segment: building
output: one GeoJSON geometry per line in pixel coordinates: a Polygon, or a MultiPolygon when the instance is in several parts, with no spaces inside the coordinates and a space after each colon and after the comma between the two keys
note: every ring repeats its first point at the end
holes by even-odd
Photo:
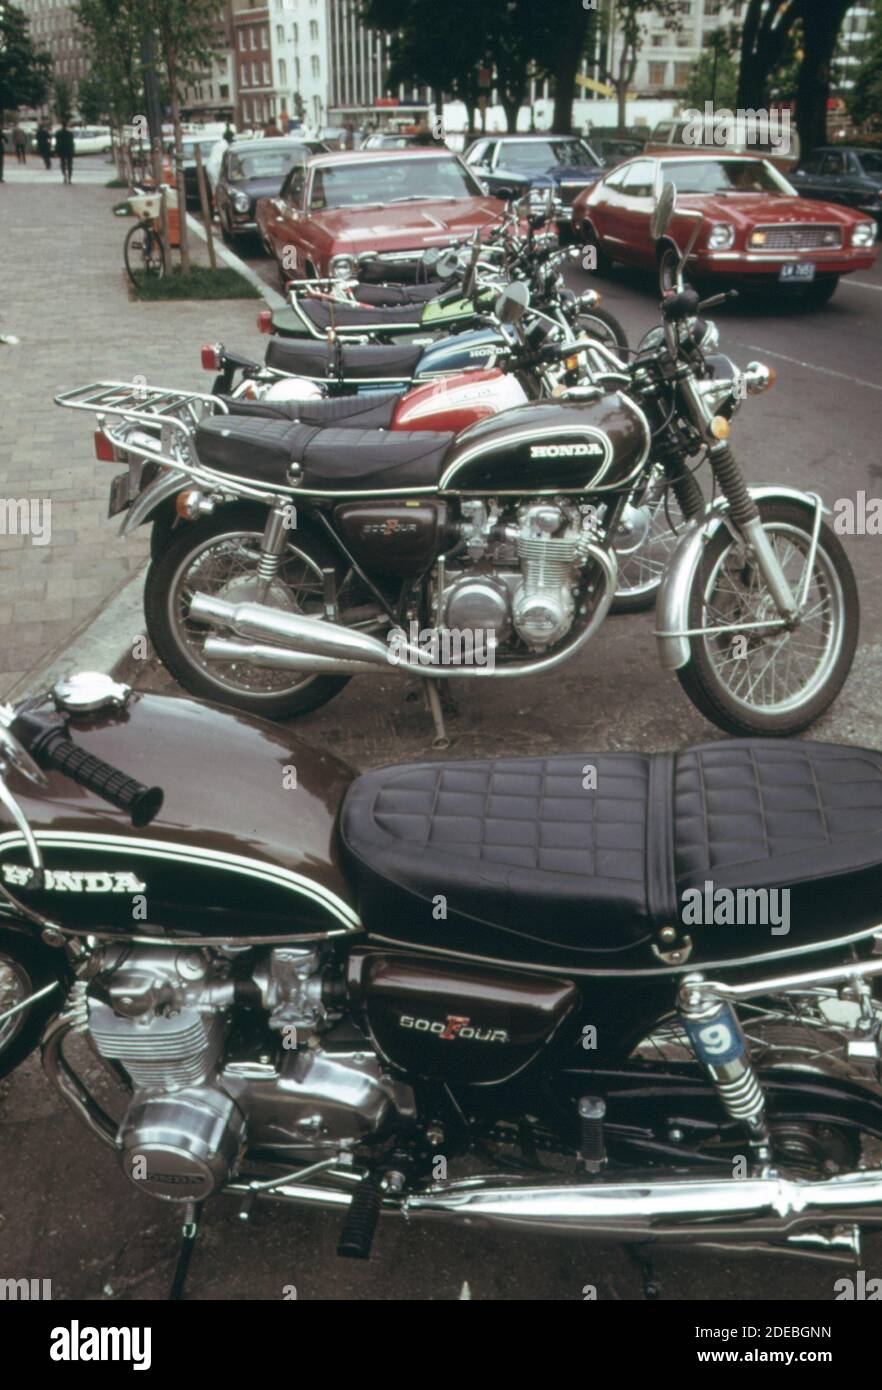
{"type": "Polygon", "coordinates": [[[210,66],[187,88],[182,103],[182,114],[188,119],[199,121],[225,121],[235,119],[236,67],[233,28],[233,0],[226,0],[218,17],[216,28],[216,54],[210,66]]]}
{"type": "Polygon", "coordinates": [[[53,78],[67,80],[75,94],[79,80],[89,71],[89,62],[83,39],[77,24],[74,4],[69,0],[16,0],[29,22],[32,40],[37,48],[47,50],[53,59],[53,78]]]}
{"type": "Polygon", "coordinates": [[[230,16],[231,62],[234,71],[236,123],[239,128],[256,128],[276,118],[277,100],[273,82],[269,10],[269,4],[255,6],[247,0],[231,0],[230,16]]]}
{"type": "Polygon", "coordinates": [[[325,0],[270,0],[270,23],[273,77],[279,119],[301,121],[317,131],[327,123],[328,91],[330,72],[328,42],[328,5],[325,0]]]}

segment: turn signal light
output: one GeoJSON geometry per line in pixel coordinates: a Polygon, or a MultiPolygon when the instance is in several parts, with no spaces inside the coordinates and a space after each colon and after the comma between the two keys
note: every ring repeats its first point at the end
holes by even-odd
{"type": "Polygon", "coordinates": [[[718,415],[713,418],[710,426],[711,432],[717,440],[725,440],[729,438],[731,433],[730,422],[723,416],[718,415]]]}
{"type": "Polygon", "coordinates": [[[95,456],[99,461],[112,463],[117,461],[117,457],[116,452],[112,443],[101,430],[94,431],[94,440],[95,456]]]}
{"type": "Polygon", "coordinates": [[[272,333],[272,320],[273,316],[271,310],[262,310],[257,317],[257,325],[259,332],[266,334],[272,333]]]}
{"type": "Polygon", "coordinates": [[[577,353],[568,357],[564,361],[564,365],[567,371],[573,371],[577,370],[579,363],[579,358],[577,353]]]}
{"type": "Polygon", "coordinates": [[[198,516],[202,495],[198,490],[190,489],[181,492],[177,495],[175,505],[177,514],[181,519],[192,520],[198,516]]]}
{"type": "Polygon", "coordinates": [[[221,364],[221,349],[219,345],[203,345],[201,351],[201,360],[203,369],[210,371],[216,371],[220,370],[221,364]]]}

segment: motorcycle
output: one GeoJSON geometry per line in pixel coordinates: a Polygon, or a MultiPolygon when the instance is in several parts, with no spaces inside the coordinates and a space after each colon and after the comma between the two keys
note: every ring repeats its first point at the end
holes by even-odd
{"type": "Polygon", "coordinates": [[[860,1263],[860,1232],[882,1223],[880,1052],[882,944],[874,893],[882,884],[881,755],[849,746],[723,741],[671,754],[621,753],[425,763],[376,769],[362,775],[268,724],[184,699],[137,694],[105,677],[82,673],[18,709],[0,707],[0,800],[15,827],[0,833],[0,1076],[13,1071],[39,1044],[45,1076],[140,1192],[178,1205],[183,1240],[171,1296],[179,1299],[205,1201],[222,1193],[241,1202],[244,1217],[257,1201],[317,1206],[339,1214],[339,1255],[368,1259],[382,1215],[613,1241],[860,1263]],[[744,891],[773,893],[789,884],[789,909],[755,913],[733,932],[718,905],[744,891]],[[103,1078],[77,1064],[86,1041],[103,1078]],[[713,836],[736,816],[738,842],[713,836]]]}

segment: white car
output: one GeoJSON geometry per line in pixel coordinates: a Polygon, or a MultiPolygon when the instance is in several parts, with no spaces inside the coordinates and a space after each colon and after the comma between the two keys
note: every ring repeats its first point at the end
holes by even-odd
{"type": "Polygon", "coordinates": [[[76,127],[71,129],[75,144],[75,155],[100,154],[112,152],[112,141],[109,127],[76,127]]]}

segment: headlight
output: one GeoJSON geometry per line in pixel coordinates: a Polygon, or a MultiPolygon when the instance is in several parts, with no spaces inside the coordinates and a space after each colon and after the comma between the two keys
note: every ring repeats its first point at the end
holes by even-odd
{"type": "Polygon", "coordinates": [[[248,212],[250,205],[250,199],[246,193],[239,191],[235,191],[232,198],[234,208],[239,212],[248,212]]]}
{"type": "Polygon", "coordinates": [[[346,254],[338,254],[331,258],[329,267],[331,277],[339,280],[357,279],[357,262],[353,256],[346,254]]]}
{"type": "Polygon", "coordinates": [[[708,249],[728,249],[733,246],[735,238],[735,226],[727,223],[713,223],[710,229],[708,240],[708,249]]]}
{"type": "Polygon", "coordinates": [[[852,235],[852,246],[873,246],[876,236],[876,223],[873,221],[860,222],[853,230],[852,235]]]}

